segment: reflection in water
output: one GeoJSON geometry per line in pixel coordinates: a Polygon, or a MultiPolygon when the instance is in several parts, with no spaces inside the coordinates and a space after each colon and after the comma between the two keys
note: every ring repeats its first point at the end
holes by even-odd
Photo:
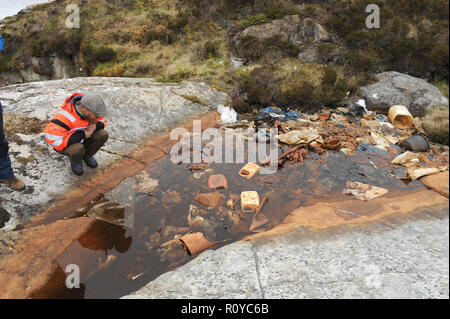
{"type": "Polygon", "coordinates": [[[80,288],[67,289],[65,282],[66,280],[66,275],[59,263],[58,263],[56,268],[49,280],[47,285],[38,290],[33,293],[30,297],[34,299],[56,298],[67,299],[80,299],[85,298],[85,292],[86,288],[84,284],[80,283],[80,288]]]}
{"type": "Polygon", "coordinates": [[[187,164],[175,165],[167,158],[152,163],[145,170],[152,179],[158,179],[159,186],[147,193],[140,193],[137,178],[128,178],[104,196],[112,205],[103,199],[100,204],[122,213],[119,207],[126,207],[127,226],[115,225],[99,220],[58,259],[59,264],[48,284],[32,296],[36,298],[60,297],[69,298],[118,298],[140,288],[163,273],[176,268],[194,258],[188,255],[178,238],[188,232],[201,231],[209,241],[225,241],[229,243],[250,234],[254,215],[223,205],[215,209],[208,208],[193,200],[196,195],[212,192],[208,187],[208,176],[213,173],[225,175],[229,185],[228,190],[217,190],[226,197],[224,203],[231,198],[238,198],[242,191],[254,190],[258,192],[261,199],[265,196],[269,199],[256,221],[259,231],[269,229],[278,224],[294,209],[316,201],[349,199],[342,193],[347,181],[355,181],[387,188],[391,194],[423,188],[421,183],[415,181],[407,185],[393,175],[399,176],[399,169],[386,166],[390,158],[387,153],[364,150],[355,155],[347,156],[341,152],[331,151],[324,155],[310,154],[310,158],[300,165],[287,165],[272,175],[258,175],[249,180],[238,175],[241,164],[212,164],[210,170],[202,174],[195,174],[189,170],[187,164]],[[75,291],[65,288],[65,275],[63,270],[67,264],[77,264],[80,268],[83,287],[75,291]],[[204,223],[188,223],[189,211],[193,215],[202,217],[204,223]]]}
{"type": "Polygon", "coordinates": [[[106,255],[108,251],[114,249],[118,252],[122,254],[128,251],[131,246],[132,240],[132,236],[126,236],[127,229],[122,226],[111,224],[101,221],[95,221],[92,225],[88,231],[81,237],[78,240],[82,247],[87,248],[91,250],[104,250],[106,255]]]}

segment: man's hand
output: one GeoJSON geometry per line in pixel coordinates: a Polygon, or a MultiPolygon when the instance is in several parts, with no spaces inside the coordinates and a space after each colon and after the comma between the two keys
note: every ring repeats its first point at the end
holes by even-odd
{"type": "Polygon", "coordinates": [[[93,124],[89,126],[84,130],[86,137],[86,139],[91,137],[91,136],[94,132],[96,128],[96,126],[97,125],[93,124]]]}

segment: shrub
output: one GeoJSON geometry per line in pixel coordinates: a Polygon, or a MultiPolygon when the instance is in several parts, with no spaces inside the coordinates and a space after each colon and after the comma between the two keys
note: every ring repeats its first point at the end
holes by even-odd
{"type": "Polygon", "coordinates": [[[309,110],[313,109],[316,104],[315,89],[314,85],[308,80],[303,78],[300,79],[296,78],[292,78],[288,80],[287,89],[283,90],[277,97],[277,104],[281,106],[288,107],[293,107],[298,108],[304,110],[309,110]]]}
{"type": "Polygon", "coordinates": [[[343,52],[342,56],[344,63],[347,67],[355,72],[366,72],[370,73],[376,71],[376,60],[374,56],[367,52],[362,50],[351,50],[343,52]]]}
{"type": "Polygon", "coordinates": [[[449,108],[444,106],[440,107],[435,107],[430,110],[426,113],[422,123],[423,128],[431,140],[442,144],[449,145],[449,108]]]}
{"type": "Polygon", "coordinates": [[[318,45],[318,57],[319,61],[328,62],[328,60],[330,57],[334,52],[338,52],[338,49],[336,45],[329,43],[322,43],[318,45]]]}
{"type": "Polygon", "coordinates": [[[339,79],[334,83],[322,83],[320,90],[317,94],[317,102],[322,105],[328,107],[336,107],[345,97],[348,91],[348,86],[347,82],[343,79],[339,79]]]}
{"type": "Polygon", "coordinates": [[[12,68],[11,61],[12,60],[10,56],[2,55],[0,55],[0,73],[5,72],[11,69],[12,68]]]}
{"type": "Polygon", "coordinates": [[[191,103],[199,104],[204,106],[208,106],[207,105],[203,100],[196,96],[192,95],[181,95],[183,98],[187,100],[193,102],[191,103]]]}
{"type": "Polygon", "coordinates": [[[437,87],[446,98],[449,99],[449,86],[448,82],[438,81],[433,83],[432,84],[437,87]]]}
{"type": "Polygon", "coordinates": [[[31,44],[30,52],[32,56],[39,57],[49,56],[54,54],[60,57],[70,57],[76,54],[80,51],[80,45],[82,38],[82,34],[79,32],[75,32],[59,33],[56,31],[46,34],[44,34],[39,38],[32,41],[31,44]]]}
{"type": "Polygon", "coordinates": [[[332,10],[333,14],[324,22],[327,29],[338,35],[350,49],[345,55],[344,64],[355,72],[379,72],[387,70],[393,70],[401,72],[406,72],[414,76],[427,78],[431,80],[445,80],[449,77],[448,68],[449,57],[448,52],[448,1],[442,0],[410,0],[388,1],[376,1],[381,10],[380,14],[382,26],[380,29],[367,29],[365,25],[365,15],[360,13],[374,0],[355,0],[343,7],[340,0],[330,0],[321,8],[332,10]],[[424,26],[423,21],[428,21],[429,27],[424,26]]]}
{"type": "Polygon", "coordinates": [[[300,49],[296,46],[282,39],[280,35],[275,35],[271,37],[264,40],[262,44],[266,51],[267,50],[276,50],[280,51],[284,53],[288,56],[295,57],[297,57],[300,52],[300,49]]]}
{"type": "Polygon", "coordinates": [[[116,74],[113,76],[118,76],[117,74],[121,74],[124,72],[117,68],[114,70],[103,70],[104,66],[102,66],[98,69],[96,68],[99,63],[104,63],[112,60],[115,56],[115,51],[111,48],[104,46],[95,44],[91,41],[82,44],[81,51],[84,63],[87,70],[89,74],[94,73],[94,72],[98,75],[109,76],[105,74],[116,74]]]}
{"type": "Polygon", "coordinates": [[[238,70],[234,75],[234,80],[236,83],[235,88],[231,90],[230,95],[232,101],[232,105],[237,112],[248,112],[251,106],[264,107],[274,103],[279,91],[279,79],[275,74],[275,68],[271,66],[263,66],[250,71],[238,70]]]}
{"type": "Polygon", "coordinates": [[[277,104],[286,107],[293,107],[301,109],[305,111],[314,111],[321,106],[332,107],[336,107],[338,103],[344,99],[348,91],[348,83],[343,79],[339,79],[335,69],[327,68],[323,73],[320,80],[320,85],[315,85],[309,77],[308,75],[301,71],[297,71],[290,74],[283,82],[280,94],[277,98],[277,104]]]}
{"type": "Polygon", "coordinates": [[[141,61],[139,61],[134,64],[133,69],[135,74],[140,76],[144,76],[150,74],[153,76],[159,74],[159,68],[155,65],[149,62],[141,61]]]}
{"type": "Polygon", "coordinates": [[[240,21],[239,25],[241,26],[239,27],[246,28],[255,25],[262,24],[270,21],[270,19],[263,13],[261,13],[254,16],[252,16],[245,20],[240,21]]]}
{"type": "Polygon", "coordinates": [[[353,49],[364,48],[370,46],[372,40],[371,39],[371,33],[367,30],[361,31],[363,30],[356,30],[358,31],[354,31],[345,37],[345,41],[348,47],[353,49]]]}
{"type": "Polygon", "coordinates": [[[173,41],[175,37],[171,30],[169,30],[166,26],[162,25],[156,25],[158,26],[153,26],[147,29],[145,35],[144,34],[146,44],[148,44],[155,40],[159,41],[163,44],[171,44],[173,41]]]}
{"type": "Polygon", "coordinates": [[[164,76],[157,79],[159,82],[174,83],[179,83],[193,75],[192,71],[188,69],[179,69],[174,72],[168,74],[164,76]]]}
{"type": "Polygon", "coordinates": [[[300,13],[300,10],[294,6],[286,6],[278,3],[278,4],[273,5],[265,8],[263,12],[264,12],[265,16],[270,19],[280,19],[287,15],[295,15],[300,13]]]}
{"type": "Polygon", "coordinates": [[[176,16],[169,19],[168,24],[168,29],[169,29],[176,33],[180,33],[183,32],[184,27],[189,24],[188,18],[188,14],[184,12],[179,12],[176,16]]]}
{"type": "Polygon", "coordinates": [[[209,40],[204,44],[203,49],[203,54],[205,58],[216,58],[220,57],[220,41],[218,40],[209,40]]]}
{"type": "MultiPolygon", "coordinates": [[[[281,35],[275,35],[271,37],[261,40],[256,37],[252,36],[246,36],[242,37],[240,42],[236,48],[236,50],[239,56],[240,57],[248,61],[256,61],[264,56],[274,56],[274,53],[279,53],[279,55],[283,56],[297,57],[300,52],[300,49],[294,45],[282,39],[281,35]]],[[[276,63],[278,61],[272,61],[272,63],[276,63]]]]}
{"type": "Polygon", "coordinates": [[[122,66],[117,64],[107,63],[101,63],[94,69],[93,74],[93,76],[115,77],[119,77],[122,76],[126,69],[122,66]]]}
{"type": "Polygon", "coordinates": [[[275,68],[270,66],[264,66],[262,67],[256,68],[247,75],[241,76],[240,81],[240,86],[247,94],[247,99],[249,104],[252,105],[266,106],[272,104],[276,95],[278,94],[279,88],[279,81],[275,75],[275,68]]]}
{"type": "Polygon", "coordinates": [[[106,62],[112,60],[115,56],[115,51],[111,48],[104,46],[100,45],[96,45],[91,42],[88,42],[81,46],[81,51],[85,60],[86,61],[91,63],[102,62],[106,62]]]}
{"type": "Polygon", "coordinates": [[[255,60],[259,58],[263,53],[263,49],[261,45],[261,43],[259,39],[253,36],[245,36],[241,38],[240,43],[236,49],[238,53],[239,56],[247,60],[255,60]]]}
{"type": "Polygon", "coordinates": [[[194,63],[198,62],[200,63],[209,58],[218,58],[221,56],[220,49],[220,44],[221,44],[220,40],[209,40],[204,43],[199,43],[194,45],[193,48],[193,57],[192,62],[194,63]]]}

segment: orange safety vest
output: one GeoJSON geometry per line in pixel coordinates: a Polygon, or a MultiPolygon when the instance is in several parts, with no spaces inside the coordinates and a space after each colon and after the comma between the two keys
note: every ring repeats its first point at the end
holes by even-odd
{"type": "MultiPolygon", "coordinates": [[[[77,113],[75,109],[74,102],[84,95],[80,93],[75,93],[67,99],[66,99],[58,113],[52,118],[50,122],[44,130],[45,139],[55,150],[60,151],[66,148],[70,137],[79,130],[82,130],[90,125],[89,122],[81,118],[77,113]]],[[[103,122],[106,126],[107,120],[103,117],[101,117],[96,120],[103,122]]]]}

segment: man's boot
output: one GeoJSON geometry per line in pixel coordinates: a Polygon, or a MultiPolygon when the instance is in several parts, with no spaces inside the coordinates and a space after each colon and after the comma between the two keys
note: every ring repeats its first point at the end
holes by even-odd
{"type": "Polygon", "coordinates": [[[78,176],[82,176],[84,174],[84,170],[82,164],[83,163],[71,163],[71,169],[74,174],[78,176]]]}
{"type": "Polygon", "coordinates": [[[94,157],[84,157],[84,160],[87,165],[91,168],[96,168],[98,167],[98,163],[94,157]]]}
{"type": "Polygon", "coordinates": [[[75,143],[77,144],[73,144],[62,151],[57,151],[61,154],[68,156],[70,159],[71,169],[74,174],[78,176],[82,176],[84,173],[83,165],[82,164],[82,160],[85,154],[85,146],[81,143],[75,143]]]}
{"type": "Polygon", "coordinates": [[[0,183],[2,184],[6,184],[7,186],[15,191],[22,191],[26,189],[24,182],[18,178],[14,176],[12,178],[8,179],[0,179],[0,183]]]}
{"type": "Polygon", "coordinates": [[[93,156],[98,152],[103,145],[107,142],[108,138],[108,134],[106,130],[102,129],[95,132],[94,133],[91,137],[84,142],[85,148],[86,146],[86,152],[84,157],[83,158],[85,162],[88,166],[92,168],[96,168],[98,167],[98,163],[93,156]]]}

